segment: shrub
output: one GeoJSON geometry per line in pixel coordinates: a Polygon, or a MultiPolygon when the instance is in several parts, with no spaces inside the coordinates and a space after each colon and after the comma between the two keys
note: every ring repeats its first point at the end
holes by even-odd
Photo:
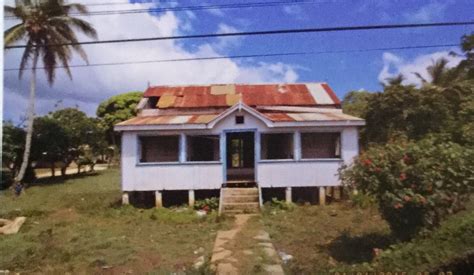
{"type": "Polygon", "coordinates": [[[217,197],[210,197],[212,198],[208,198],[201,200],[197,200],[194,205],[194,208],[197,210],[204,210],[208,212],[214,210],[218,210],[219,206],[219,198],[217,197]]]}
{"type": "Polygon", "coordinates": [[[395,235],[403,240],[409,239],[423,229],[430,229],[436,226],[448,215],[463,209],[465,203],[469,198],[469,193],[473,191],[474,182],[473,157],[473,151],[451,142],[439,143],[435,138],[427,138],[417,142],[404,140],[394,141],[382,146],[374,146],[358,158],[351,167],[344,167],[339,171],[344,185],[360,190],[364,193],[375,197],[382,215],[386,219],[395,235]]]}
{"type": "Polygon", "coordinates": [[[282,210],[293,210],[295,206],[293,203],[289,203],[283,200],[279,200],[276,198],[272,198],[271,203],[271,207],[276,208],[282,210]]]}
{"type": "Polygon", "coordinates": [[[350,194],[350,200],[353,206],[356,206],[363,209],[366,209],[376,204],[376,199],[372,195],[364,193],[360,193],[360,192],[356,194],[350,194]]]}

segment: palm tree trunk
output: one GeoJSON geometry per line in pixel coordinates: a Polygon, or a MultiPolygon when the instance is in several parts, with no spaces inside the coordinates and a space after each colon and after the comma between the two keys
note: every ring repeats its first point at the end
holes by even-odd
{"type": "Polygon", "coordinates": [[[34,53],[33,65],[30,83],[30,92],[28,112],[26,139],[23,157],[22,163],[18,174],[15,180],[17,182],[22,182],[29,162],[30,153],[31,149],[31,143],[33,132],[33,125],[35,114],[35,104],[36,82],[36,66],[38,58],[38,54],[34,53]]]}

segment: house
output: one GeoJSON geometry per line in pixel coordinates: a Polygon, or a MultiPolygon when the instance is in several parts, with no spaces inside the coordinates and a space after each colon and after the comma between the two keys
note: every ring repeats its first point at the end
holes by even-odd
{"type": "Polygon", "coordinates": [[[313,194],[319,198],[320,203],[324,203],[326,196],[336,192],[340,183],[337,173],[342,164],[349,164],[358,153],[358,127],[363,126],[364,120],[343,113],[339,99],[326,83],[303,83],[299,84],[241,84],[194,86],[155,86],[147,89],[137,107],[139,115],[114,126],[122,134],[121,155],[123,202],[128,204],[130,192],[153,191],[157,207],[161,206],[168,191],[186,191],[189,204],[193,204],[197,193],[214,190],[221,198],[221,206],[230,205],[247,207],[244,197],[248,197],[253,206],[260,205],[266,193],[280,190],[288,201],[292,201],[292,190],[313,194]],[[327,189],[333,193],[327,194],[327,189]]]}

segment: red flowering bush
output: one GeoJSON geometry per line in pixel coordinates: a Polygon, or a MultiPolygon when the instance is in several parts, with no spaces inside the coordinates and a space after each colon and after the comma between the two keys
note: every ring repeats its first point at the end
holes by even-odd
{"type": "Polygon", "coordinates": [[[383,146],[374,146],[360,156],[351,167],[342,167],[340,174],[343,184],[375,197],[382,215],[386,219],[395,235],[401,239],[406,240],[412,237],[421,230],[435,227],[448,215],[462,209],[474,188],[474,152],[455,143],[447,142],[440,143],[431,137],[417,142],[404,140],[389,143],[383,146]]]}

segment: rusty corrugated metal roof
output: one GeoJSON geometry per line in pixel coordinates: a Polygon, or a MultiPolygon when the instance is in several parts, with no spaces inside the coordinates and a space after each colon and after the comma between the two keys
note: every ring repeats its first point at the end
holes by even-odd
{"type": "Polygon", "coordinates": [[[240,101],[250,106],[277,106],[281,105],[294,106],[303,106],[340,105],[340,101],[330,87],[325,83],[304,83],[302,84],[239,84],[219,85],[197,86],[158,86],[149,88],[144,92],[144,97],[160,97],[157,107],[162,109],[169,108],[198,108],[221,107],[229,107],[240,101]]]}
{"type": "Polygon", "coordinates": [[[167,115],[145,116],[141,116],[135,117],[117,124],[122,126],[129,125],[161,125],[184,124],[205,124],[211,121],[219,115],[217,114],[201,114],[197,115],[167,115]]]}
{"type": "Polygon", "coordinates": [[[267,118],[274,122],[293,122],[316,121],[362,121],[362,119],[341,113],[330,112],[312,113],[304,112],[306,113],[277,113],[271,112],[273,113],[261,113],[267,118]]]}

